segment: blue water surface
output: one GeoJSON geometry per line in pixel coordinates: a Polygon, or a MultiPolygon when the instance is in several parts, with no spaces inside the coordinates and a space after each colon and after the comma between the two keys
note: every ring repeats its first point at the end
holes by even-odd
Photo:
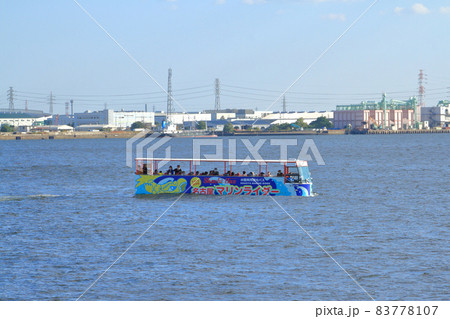
{"type": "MultiPolygon", "coordinates": [[[[292,197],[266,197],[185,195],[175,202],[178,196],[134,196],[134,169],[125,166],[125,139],[0,141],[0,300],[75,300],[82,295],[81,300],[368,300],[372,297],[378,300],[448,300],[450,288],[449,253],[450,162],[449,158],[450,134],[426,134],[422,135],[320,136],[312,137],[327,165],[310,164],[316,196],[310,198],[292,197]],[[96,282],[100,275],[123,254],[121,258],[96,282]]],[[[192,139],[172,139],[169,143],[174,157],[191,156],[192,139]]],[[[276,158],[280,151],[267,140],[259,153],[265,158],[276,158]]],[[[289,146],[289,157],[297,156],[306,137],[298,137],[298,146],[289,146]]],[[[241,141],[237,140],[238,153],[246,150],[241,141]]],[[[229,138],[221,140],[227,148],[229,138]]],[[[248,140],[255,144],[257,136],[248,140]]]]}

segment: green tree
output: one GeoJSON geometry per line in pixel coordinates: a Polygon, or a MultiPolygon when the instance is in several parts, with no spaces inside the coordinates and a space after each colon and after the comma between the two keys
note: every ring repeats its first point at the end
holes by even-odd
{"type": "Polygon", "coordinates": [[[294,128],[288,123],[285,123],[281,124],[273,124],[266,130],[274,132],[283,131],[290,131],[294,128]]]}
{"type": "Polygon", "coordinates": [[[321,129],[325,127],[328,129],[333,127],[333,125],[331,121],[324,116],[318,117],[315,121],[311,122],[309,126],[312,128],[314,128],[321,129]]]}
{"type": "Polygon", "coordinates": [[[143,122],[139,121],[132,123],[131,127],[131,131],[132,130],[139,128],[145,128],[145,124],[143,122]]]}
{"type": "Polygon", "coordinates": [[[8,124],[4,123],[6,124],[2,124],[1,127],[0,131],[3,132],[13,132],[14,130],[14,126],[12,126],[8,124]]]}
{"type": "Polygon", "coordinates": [[[197,129],[200,130],[206,130],[207,126],[205,121],[201,121],[197,123],[197,129]]]}
{"type": "Polygon", "coordinates": [[[235,130],[233,126],[229,121],[228,123],[224,125],[223,132],[227,134],[229,134],[234,133],[234,129],[235,130]]]}
{"type": "Polygon", "coordinates": [[[305,123],[303,118],[300,118],[293,124],[297,125],[302,128],[308,128],[309,125],[306,123],[305,123]]]}

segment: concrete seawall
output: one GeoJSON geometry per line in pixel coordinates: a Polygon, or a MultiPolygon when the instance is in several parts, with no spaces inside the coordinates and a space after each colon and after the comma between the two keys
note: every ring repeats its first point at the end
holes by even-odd
{"type": "Polygon", "coordinates": [[[46,133],[24,134],[20,134],[4,133],[0,134],[0,140],[45,140],[52,139],[56,140],[63,139],[94,139],[117,138],[130,138],[136,135],[138,133],[134,132],[121,131],[119,132],[86,132],[64,133],[46,133]]]}
{"type": "Polygon", "coordinates": [[[367,134],[371,135],[396,134],[422,134],[441,133],[450,133],[450,129],[438,129],[440,130],[434,129],[411,129],[409,130],[353,130],[352,129],[351,134],[367,134]]]}

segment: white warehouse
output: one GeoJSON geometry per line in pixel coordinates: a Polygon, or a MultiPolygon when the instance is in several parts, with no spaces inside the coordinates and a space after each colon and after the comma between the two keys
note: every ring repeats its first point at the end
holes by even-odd
{"type": "Polygon", "coordinates": [[[111,127],[119,128],[124,129],[129,127],[135,122],[139,121],[144,123],[148,123],[154,126],[155,120],[155,112],[133,111],[116,111],[107,109],[109,110],[95,111],[87,111],[83,113],[75,113],[74,118],[75,126],[86,125],[107,125],[111,127]]]}

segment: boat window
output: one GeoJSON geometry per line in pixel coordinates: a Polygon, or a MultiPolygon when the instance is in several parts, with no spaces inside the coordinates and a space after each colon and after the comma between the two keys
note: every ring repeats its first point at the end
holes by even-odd
{"type": "Polygon", "coordinates": [[[288,167],[287,167],[286,182],[299,182],[300,178],[299,174],[299,170],[298,167],[294,166],[290,166],[288,167]]]}
{"type": "Polygon", "coordinates": [[[299,167],[302,180],[307,180],[311,178],[310,175],[309,168],[306,166],[303,166],[299,167]]]}

